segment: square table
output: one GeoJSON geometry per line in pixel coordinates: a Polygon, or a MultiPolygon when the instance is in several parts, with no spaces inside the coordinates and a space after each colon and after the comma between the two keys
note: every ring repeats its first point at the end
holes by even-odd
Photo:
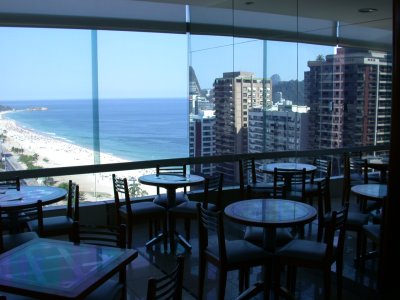
{"type": "Polygon", "coordinates": [[[0,255],[0,290],[11,293],[43,299],[83,299],[98,287],[128,265],[138,254],[137,250],[85,244],[76,245],[70,242],[50,239],[39,238],[30,241],[0,255]]]}

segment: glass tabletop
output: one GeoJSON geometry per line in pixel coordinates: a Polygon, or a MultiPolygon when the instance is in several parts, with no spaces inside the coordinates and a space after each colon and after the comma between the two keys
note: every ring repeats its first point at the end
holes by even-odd
{"type": "Polygon", "coordinates": [[[133,260],[138,254],[135,250],[112,247],[98,246],[84,244],[78,245],[69,242],[45,239],[36,239],[4,253],[0,257],[0,288],[4,286],[12,287],[16,289],[14,292],[23,291],[35,292],[44,294],[74,298],[89,288],[99,280],[125,261],[133,260]]]}
{"type": "Polygon", "coordinates": [[[309,222],[315,218],[317,214],[317,212],[315,208],[307,204],[296,201],[281,199],[252,199],[248,200],[245,200],[232,203],[225,208],[225,214],[230,218],[240,223],[247,225],[265,227],[271,226],[276,227],[282,227],[290,225],[300,224],[309,222]]]}

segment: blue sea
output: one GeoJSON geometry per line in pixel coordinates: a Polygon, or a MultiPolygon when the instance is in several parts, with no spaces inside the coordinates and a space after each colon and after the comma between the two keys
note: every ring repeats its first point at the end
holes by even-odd
{"type": "MultiPolygon", "coordinates": [[[[187,157],[189,152],[188,139],[188,130],[189,124],[187,99],[121,99],[99,100],[99,123],[100,151],[106,153],[132,161],[160,159],[182,157],[187,157]]],[[[42,100],[34,101],[1,101],[0,105],[7,105],[22,111],[8,113],[6,117],[15,120],[20,125],[69,142],[74,144],[93,149],[93,112],[91,100],[42,100]],[[21,110],[34,107],[46,107],[48,110],[21,110]]]]}

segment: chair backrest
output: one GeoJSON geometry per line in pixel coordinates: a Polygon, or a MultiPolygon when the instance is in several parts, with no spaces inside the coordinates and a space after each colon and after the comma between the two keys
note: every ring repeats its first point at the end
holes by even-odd
{"type": "Polygon", "coordinates": [[[79,185],[76,184],[71,181],[73,180],[69,180],[68,184],[67,205],[67,217],[68,217],[76,221],[79,221],[79,202],[80,198],[79,193],[79,185]]]}
{"type": "Polygon", "coordinates": [[[16,177],[12,179],[8,179],[6,180],[0,181],[0,190],[3,189],[16,189],[18,192],[20,189],[20,178],[18,177],[16,177]]]}
{"type": "Polygon", "coordinates": [[[277,199],[279,198],[284,199],[286,198],[286,194],[285,177],[284,173],[279,170],[278,168],[274,168],[273,181],[273,198],[277,199]]]}
{"type": "Polygon", "coordinates": [[[311,182],[313,183],[315,178],[325,178],[329,180],[331,176],[331,162],[330,160],[315,158],[312,164],[317,167],[316,171],[311,174],[311,182]]]}
{"type": "Polygon", "coordinates": [[[77,244],[83,243],[96,245],[116,247],[124,249],[126,248],[126,225],[122,224],[118,226],[106,226],[87,224],[82,224],[78,221],[74,221],[72,233],[71,237],[71,241],[77,244]]]}
{"type": "Polygon", "coordinates": [[[113,185],[114,195],[114,200],[115,200],[117,224],[122,224],[122,218],[120,212],[120,208],[122,207],[126,207],[126,213],[128,218],[132,218],[131,204],[128,184],[126,178],[117,177],[115,174],[112,174],[113,185]]]}
{"type": "Polygon", "coordinates": [[[169,273],[157,278],[150,278],[148,281],[147,300],[168,299],[174,300],[178,300],[182,299],[183,278],[184,268],[184,256],[180,254],[177,258],[177,263],[175,268],[169,273]]]}
{"type": "MultiPolygon", "coordinates": [[[[43,216],[42,201],[38,200],[37,202],[33,202],[28,204],[20,205],[13,207],[0,206],[0,234],[2,235],[6,228],[11,234],[21,232],[26,230],[26,222],[33,220],[37,220],[38,224],[38,233],[40,236],[43,232],[43,216]]],[[[0,250],[3,249],[3,241],[1,237],[0,250]]]]}
{"type": "Polygon", "coordinates": [[[246,180],[251,180],[252,183],[255,183],[257,179],[256,176],[256,171],[255,160],[254,158],[251,158],[247,159],[240,159],[239,162],[239,173],[241,180],[239,181],[243,182],[243,185],[245,185],[246,180]]]}
{"type": "Polygon", "coordinates": [[[329,181],[326,177],[317,181],[318,187],[318,201],[317,205],[318,213],[318,222],[321,224],[325,223],[324,222],[324,216],[332,211],[331,204],[330,190],[329,185],[329,181]]]}
{"type": "Polygon", "coordinates": [[[257,182],[256,166],[254,158],[251,158],[247,159],[239,159],[239,180],[241,199],[246,199],[246,187],[249,182],[253,183],[253,184],[257,182]]]}
{"type": "Polygon", "coordinates": [[[331,216],[326,223],[324,238],[324,241],[327,245],[326,253],[326,257],[334,259],[336,254],[336,258],[343,256],[343,252],[345,239],[345,233],[348,211],[348,203],[340,210],[335,210],[331,212],[331,216]]]}
{"type": "Polygon", "coordinates": [[[216,199],[215,201],[216,209],[219,210],[222,208],[222,204],[223,184],[223,178],[224,178],[222,173],[216,173],[211,176],[205,177],[204,186],[204,196],[203,207],[207,209],[210,198],[210,194],[215,193],[216,193],[216,199]]]}
{"type": "MultiPolygon", "coordinates": [[[[187,172],[187,168],[186,164],[184,164],[180,166],[163,166],[157,165],[156,168],[156,175],[158,176],[163,174],[166,175],[174,175],[186,177],[187,172]]],[[[160,187],[157,186],[157,194],[160,194],[160,187]]],[[[184,189],[185,194],[187,190],[185,186],[184,189]]]]}
{"type": "Polygon", "coordinates": [[[355,153],[347,152],[349,153],[344,153],[343,158],[344,167],[343,174],[343,203],[349,201],[350,195],[350,191],[352,183],[352,178],[355,173],[356,177],[363,178],[364,183],[368,183],[368,174],[366,168],[366,160],[361,159],[361,153],[357,152],[355,153]]]}
{"type": "Polygon", "coordinates": [[[218,247],[219,251],[217,259],[222,263],[226,262],[227,259],[226,254],[225,235],[224,231],[223,216],[223,211],[211,211],[203,208],[199,202],[197,205],[198,213],[199,242],[199,254],[205,251],[209,243],[209,239],[212,234],[216,234],[217,238],[218,247]]]}

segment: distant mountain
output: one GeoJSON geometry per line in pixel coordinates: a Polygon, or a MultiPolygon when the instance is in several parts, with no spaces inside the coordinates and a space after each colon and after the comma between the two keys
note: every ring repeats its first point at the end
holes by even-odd
{"type": "Polygon", "coordinates": [[[280,92],[282,93],[282,97],[287,100],[293,101],[293,105],[294,104],[304,105],[304,81],[291,80],[289,81],[278,81],[276,80],[274,84],[272,86],[273,97],[273,101],[276,102],[278,98],[277,94],[275,93],[280,92]]]}

